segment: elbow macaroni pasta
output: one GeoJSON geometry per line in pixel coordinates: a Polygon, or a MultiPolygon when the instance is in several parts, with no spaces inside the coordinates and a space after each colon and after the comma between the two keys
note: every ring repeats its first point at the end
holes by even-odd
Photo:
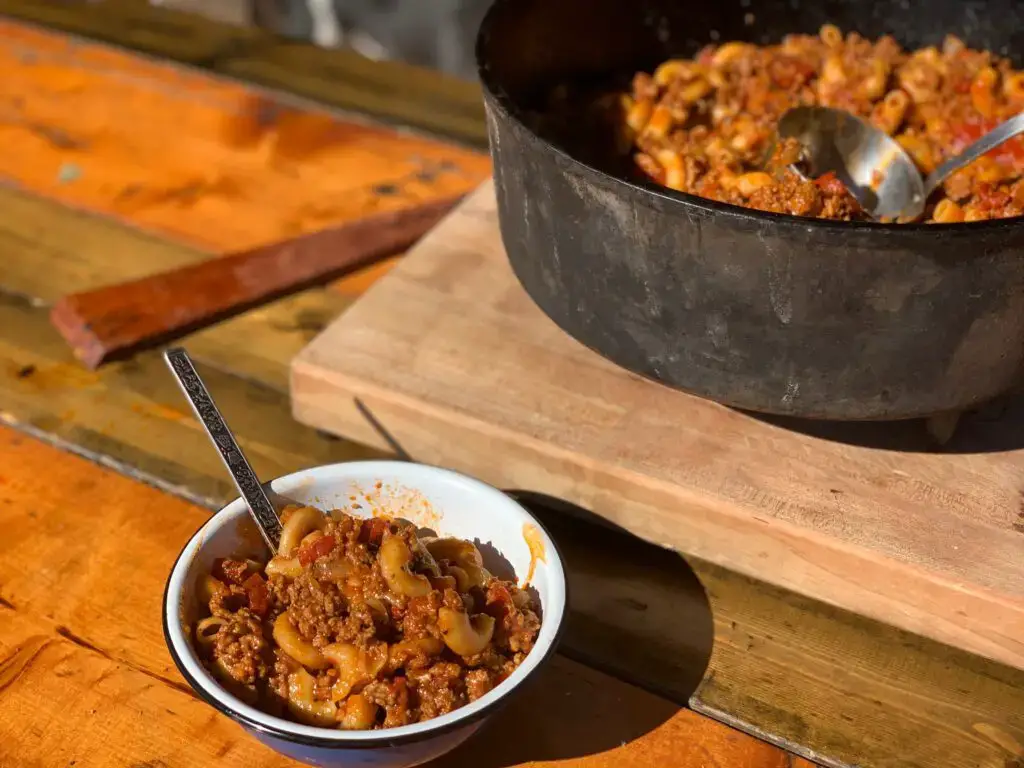
{"type": "Polygon", "coordinates": [[[382,574],[389,587],[396,592],[409,597],[420,597],[429,593],[431,589],[430,582],[426,576],[413,573],[409,570],[413,560],[412,552],[407,544],[400,538],[396,536],[389,536],[383,542],[380,549],[380,560],[382,574]]]}
{"type": "Polygon", "coordinates": [[[298,632],[292,623],[287,612],[279,615],[273,625],[272,636],[278,647],[288,656],[309,669],[318,670],[325,669],[329,663],[327,659],[314,645],[303,638],[298,632]]]}
{"type": "Polygon", "coordinates": [[[291,511],[284,521],[279,544],[279,553],[289,556],[299,545],[304,538],[316,531],[322,531],[327,523],[327,518],[318,510],[308,507],[302,507],[291,511]]]}
{"type": "Polygon", "coordinates": [[[331,727],[335,726],[337,711],[336,706],[333,701],[317,700],[314,695],[315,680],[309,672],[300,667],[288,676],[287,701],[287,708],[296,719],[309,725],[331,727]]]}
{"type": "Polygon", "coordinates": [[[471,618],[466,611],[458,611],[448,608],[441,608],[438,617],[438,624],[440,628],[444,644],[456,653],[462,656],[473,656],[482,652],[493,636],[495,621],[493,617],[485,614],[478,614],[471,618]]]}
{"type": "Polygon", "coordinates": [[[413,527],[389,518],[359,519],[336,510],[328,516],[312,508],[293,508],[286,511],[279,554],[265,564],[228,559],[219,562],[198,584],[197,594],[210,607],[210,615],[197,621],[194,631],[196,649],[216,678],[231,691],[268,711],[310,725],[354,730],[387,727],[428,719],[483,695],[511,673],[532,649],[540,624],[531,596],[513,583],[494,578],[474,543],[454,538],[420,538],[413,527]]]}
{"type": "Polygon", "coordinates": [[[210,616],[199,621],[196,627],[195,634],[197,643],[201,646],[209,647],[213,645],[217,634],[226,621],[223,617],[214,616],[210,616]]]}
{"type": "MultiPolygon", "coordinates": [[[[790,163],[799,161],[800,146],[793,140],[774,144],[776,120],[789,108],[803,104],[819,104],[849,111],[894,136],[924,175],[991,128],[1024,109],[1024,74],[990,52],[971,49],[951,35],[940,45],[906,52],[891,37],[869,40],[826,23],[816,35],[791,34],[775,46],[734,41],[706,47],[691,59],[675,58],[664,62],[649,73],[636,73],[630,92],[607,103],[621,105],[620,132],[629,141],[637,169],[650,180],[678,191],[761,210],[845,221],[868,218],[834,175],[808,181],[789,170],[790,163]]],[[[931,198],[924,220],[934,223],[952,223],[1024,215],[1024,138],[1017,137],[978,160],[931,198]]]]}

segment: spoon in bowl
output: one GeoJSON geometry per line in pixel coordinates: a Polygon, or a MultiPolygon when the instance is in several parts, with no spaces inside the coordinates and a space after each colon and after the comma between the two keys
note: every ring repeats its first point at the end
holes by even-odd
{"type": "Polygon", "coordinates": [[[778,138],[794,138],[804,146],[807,177],[816,178],[830,171],[835,173],[866,212],[876,220],[914,221],[923,214],[928,197],[952,174],[1008,140],[1024,132],[1024,113],[1007,120],[940,165],[926,179],[922,177],[914,162],[899,143],[883,131],[848,112],[826,107],[802,106],[788,110],[780,119],[777,130],[778,138]]]}
{"type": "Polygon", "coordinates": [[[282,528],[280,518],[258,478],[223,418],[185,350],[180,348],[170,348],[163,356],[211,441],[217,449],[239,492],[246,503],[272,555],[277,554],[282,528]]]}

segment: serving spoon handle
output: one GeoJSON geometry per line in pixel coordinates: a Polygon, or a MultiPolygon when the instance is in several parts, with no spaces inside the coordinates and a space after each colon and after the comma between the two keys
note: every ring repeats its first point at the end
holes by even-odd
{"type": "Polygon", "coordinates": [[[958,154],[938,166],[925,180],[925,194],[926,198],[949,176],[1010,139],[1024,132],[1024,112],[1014,117],[1009,119],[975,141],[958,154]]]}
{"type": "Polygon", "coordinates": [[[281,522],[275,509],[258,478],[219,411],[185,350],[181,348],[170,348],[165,353],[165,360],[213,444],[217,449],[237,488],[248,508],[272,554],[276,554],[282,530],[281,522]]]}

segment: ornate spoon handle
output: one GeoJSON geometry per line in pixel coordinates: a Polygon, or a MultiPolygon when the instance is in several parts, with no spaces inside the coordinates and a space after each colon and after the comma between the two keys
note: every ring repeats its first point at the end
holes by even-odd
{"type": "Polygon", "coordinates": [[[197,416],[220,455],[242,497],[245,501],[272,554],[276,554],[282,529],[280,520],[262,485],[226,423],[184,349],[172,348],[165,352],[166,361],[197,416]]]}

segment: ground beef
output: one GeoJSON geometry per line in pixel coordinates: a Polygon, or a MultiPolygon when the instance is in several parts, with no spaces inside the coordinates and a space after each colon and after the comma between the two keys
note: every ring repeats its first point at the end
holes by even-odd
{"type": "Polygon", "coordinates": [[[273,665],[268,680],[267,689],[283,701],[287,699],[288,687],[288,675],[295,671],[299,665],[279,649],[275,648],[273,652],[273,665]]]}
{"type": "Polygon", "coordinates": [[[384,710],[385,716],[382,723],[383,727],[395,727],[414,722],[410,708],[410,693],[406,678],[399,676],[390,680],[378,681],[366,686],[361,692],[364,698],[384,710]]]}
{"type": "Polygon", "coordinates": [[[496,624],[493,642],[499,647],[517,653],[526,653],[531,650],[540,628],[540,621],[536,613],[528,607],[524,608],[517,607],[510,588],[508,584],[495,580],[489,585],[486,596],[486,611],[496,619],[496,624]]]}
{"type": "Polygon", "coordinates": [[[215,635],[213,653],[222,668],[237,682],[243,685],[254,685],[258,678],[266,677],[268,671],[265,659],[269,648],[263,634],[263,627],[261,621],[244,608],[229,616],[227,621],[215,635]]]}
{"type": "Polygon", "coordinates": [[[335,585],[322,583],[311,577],[308,572],[304,572],[288,586],[288,614],[289,618],[302,637],[311,642],[318,648],[322,648],[335,640],[343,622],[339,617],[347,615],[347,601],[335,585]]]}
{"type": "Polygon", "coordinates": [[[409,672],[408,681],[414,703],[419,711],[420,719],[428,719],[445,714],[465,704],[467,700],[465,683],[462,678],[463,669],[457,663],[441,662],[423,670],[409,672]]]}
{"type": "MultiPolygon", "coordinates": [[[[341,727],[392,727],[440,716],[484,695],[509,675],[533,645],[540,625],[527,595],[512,583],[490,578],[460,594],[455,562],[436,561],[408,524],[381,518],[360,521],[338,512],[323,528],[304,538],[294,553],[282,553],[266,580],[252,561],[230,559],[217,562],[202,587],[208,591],[211,615],[225,620],[214,633],[206,662],[238,684],[237,691],[270,713],[303,721],[302,707],[289,706],[290,682],[312,678],[312,700],[326,704],[338,696],[336,718],[341,727]],[[446,647],[437,623],[440,608],[471,613],[485,611],[495,617],[493,640],[474,658],[462,658],[446,647]],[[404,538],[412,556],[405,567],[430,587],[426,593],[413,598],[390,589],[378,560],[379,547],[389,536],[404,538]],[[284,613],[300,637],[324,653],[320,663],[310,651],[299,654],[311,666],[307,669],[273,643],[274,626],[284,613]],[[337,668],[328,660],[341,658],[337,668]]],[[[314,722],[322,726],[323,711],[314,722]]]]}
{"type": "Polygon", "coordinates": [[[465,677],[466,693],[469,701],[473,701],[479,698],[491,690],[494,686],[492,675],[487,669],[475,669],[468,672],[465,677]]]}
{"type": "Polygon", "coordinates": [[[408,602],[400,626],[403,635],[408,638],[441,637],[440,633],[437,627],[438,610],[445,604],[442,595],[439,591],[435,590],[423,597],[412,598],[408,602]]]}
{"type": "Polygon", "coordinates": [[[338,678],[338,673],[336,669],[330,668],[321,672],[315,676],[314,693],[314,699],[321,700],[326,700],[331,698],[332,689],[338,678]]]}

